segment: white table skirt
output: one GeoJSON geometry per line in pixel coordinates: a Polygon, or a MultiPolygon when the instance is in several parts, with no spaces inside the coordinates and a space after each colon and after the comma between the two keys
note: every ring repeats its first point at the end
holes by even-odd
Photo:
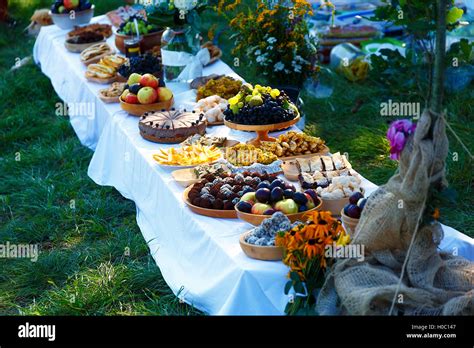
{"type": "MultiPolygon", "coordinates": [[[[209,314],[227,314],[240,315],[253,314],[282,315],[288,299],[283,292],[288,268],[280,262],[267,262],[250,259],[241,251],[238,240],[240,235],[251,228],[250,224],[234,219],[216,219],[194,214],[184,204],[182,198],[183,189],[172,180],[170,169],[163,169],[153,161],[152,156],[158,148],[167,146],[152,143],[141,138],[137,127],[138,119],[123,112],[118,104],[104,104],[97,96],[97,91],[104,86],[87,82],[84,77],[85,67],[79,62],[79,55],[70,53],[64,48],[63,43],[66,32],[54,26],[43,28],[35,45],[35,61],[41,64],[42,71],[50,78],[57,93],[66,102],[93,102],[95,113],[91,116],[78,115],[71,118],[71,123],[82,144],[96,150],[87,173],[99,185],[113,186],[125,197],[134,201],[137,208],[137,222],[154,258],[170,288],[184,301],[209,314]]],[[[443,226],[445,237],[440,248],[447,251],[457,250],[459,254],[474,261],[474,240],[450,227],[443,226]]],[[[183,84],[169,84],[175,95],[176,105],[192,105],[196,93],[183,84]]],[[[253,134],[231,130],[223,126],[208,128],[208,133],[223,135],[243,141],[253,134]]],[[[219,61],[204,70],[205,75],[213,73],[232,74],[237,77],[225,63],[219,61]]],[[[363,186],[369,194],[378,186],[364,179],[363,186]]],[[[94,21],[106,22],[105,17],[97,17],[94,21]]],[[[109,44],[113,45],[113,39],[109,39],[109,44]]]]}

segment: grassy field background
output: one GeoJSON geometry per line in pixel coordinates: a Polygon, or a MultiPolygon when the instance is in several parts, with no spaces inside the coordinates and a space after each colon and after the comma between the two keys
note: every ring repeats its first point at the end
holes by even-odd
{"type": "MultiPolygon", "coordinates": [[[[80,145],[66,117],[55,116],[55,103],[59,101],[49,81],[35,65],[28,65],[13,73],[8,71],[16,59],[31,55],[34,39],[26,37],[22,32],[35,8],[48,7],[51,1],[33,0],[13,0],[10,7],[11,12],[18,22],[14,27],[0,24],[0,141],[0,243],[39,243],[42,253],[36,263],[19,259],[0,259],[0,314],[15,315],[21,314],[46,315],[193,315],[201,313],[187,305],[179,303],[162,278],[136,225],[134,203],[123,198],[115,189],[95,185],[87,176],[87,169],[92,153],[80,145]]],[[[387,119],[380,116],[380,103],[390,98],[397,100],[405,97],[405,91],[388,91],[370,81],[359,84],[349,83],[336,75],[332,82],[334,89],[333,95],[327,99],[306,98],[305,111],[308,117],[308,130],[325,139],[333,151],[348,152],[355,168],[366,177],[378,184],[383,184],[395,171],[396,163],[388,159],[388,144],[385,138],[387,119]],[[358,100],[363,104],[355,114],[351,111],[358,100]]],[[[450,156],[448,162],[448,180],[458,193],[458,203],[441,207],[441,221],[474,237],[474,226],[471,211],[473,204],[472,162],[452,134],[448,133],[450,140],[450,156]],[[459,153],[459,161],[451,160],[454,153],[459,153]]],[[[461,93],[447,95],[447,105],[450,124],[469,149],[473,149],[472,124],[474,92],[472,88],[461,93]]],[[[96,13],[103,13],[124,3],[123,1],[96,1],[96,13]]],[[[258,80],[241,66],[237,71],[252,83],[258,80]]],[[[220,44],[229,53],[228,33],[223,32],[220,44]]],[[[224,60],[231,62],[233,57],[225,53],[224,60]]]]}

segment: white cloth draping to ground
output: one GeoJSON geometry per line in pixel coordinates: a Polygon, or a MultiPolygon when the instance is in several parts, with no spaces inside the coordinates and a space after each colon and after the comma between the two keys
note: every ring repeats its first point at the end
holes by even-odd
{"type": "MultiPolygon", "coordinates": [[[[66,32],[54,26],[42,28],[34,49],[35,61],[39,63],[44,73],[51,79],[53,86],[60,98],[66,102],[88,102],[94,105],[95,115],[71,117],[71,123],[82,144],[96,150],[87,173],[99,185],[113,186],[125,197],[134,201],[137,208],[137,222],[154,258],[170,288],[186,302],[210,314],[260,314],[275,315],[282,314],[288,299],[283,292],[288,269],[280,262],[267,262],[250,259],[241,251],[238,240],[240,235],[252,227],[237,219],[216,219],[194,214],[184,204],[182,198],[183,188],[176,184],[171,177],[171,170],[162,168],[153,161],[152,156],[158,148],[170,146],[152,143],[141,138],[138,129],[138,118],[127,115],[118,104],[104,104],[97,96],[97,91],[104,86],[87,82],[84,77],[85,68],[79,60],[79,55],[67,52],[63,44],[66,32]]],[[[440,248],[450,252],[457,251],[459,255],[474,260],[474,240],[450,227],[443,226],[445,236],[440,248]]],[[[192,105],[196,94],[183,84],[169,84],[175,95],[175,105],[192,105]]],[[[230,130],[223,126],[208,128],[208,133],[222,135],[242,141],[250,138],[254,134],[230,130]]],[[[204,69],[205,76],[212,73],[237,75],[224,63],[220,61],[204,69]]],[[[376,189],[376,185],[364,179],[363,186],[368,194],[376,189]]],[[[105,17],[96,17],[94,21],[106,22],[105,17]]],[[[114,47],[113,38],[107,41],[114,47]]]]}

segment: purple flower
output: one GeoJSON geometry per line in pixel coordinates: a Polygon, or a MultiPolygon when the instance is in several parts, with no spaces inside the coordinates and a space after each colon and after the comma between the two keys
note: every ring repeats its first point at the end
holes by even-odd
{"type": "Polygon", "coordinates": [[[390,126],[387,132],[387,138],[390,144],[390,158],[394,160],[399,160],[401,152],[405,146],[408,136],[414,132],[416,128],[416,124],[406,119],[402,119],[393,122],[390,126]]]}

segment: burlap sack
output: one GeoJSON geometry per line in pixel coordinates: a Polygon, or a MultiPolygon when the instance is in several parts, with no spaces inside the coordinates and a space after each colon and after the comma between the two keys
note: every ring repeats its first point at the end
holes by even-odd
{"type": "MultiPolygon", "coordinates": [[[[364,245],[366,254],[364,261],[360,262],[355,259],[338,260],[331,270],[319,295],[316,308],[317,312],[322,315],[348,314],[353,315],[385,315],[389,314],[401,273],[403,264],[421,213],[424,207],[430,184],[445,185],[445,159],[448,153],[448,141],[446,136],[444,120],[439,116],[430,135],[431,118],[429,112],[425,110],[417,125],[416,132],[406,145],[401,155],[398,172],[384,185],[377,190],[369,197],[351,243],[364,245]]],[[[439,252],[438,245],[442,238],[442,230],[438,222],[427,225],[419,226],[406,266],[405,273],[395,300],[395,306],[392,314],[421,315],[474,315],[474,263],[459,257],[439,252]]]]}

